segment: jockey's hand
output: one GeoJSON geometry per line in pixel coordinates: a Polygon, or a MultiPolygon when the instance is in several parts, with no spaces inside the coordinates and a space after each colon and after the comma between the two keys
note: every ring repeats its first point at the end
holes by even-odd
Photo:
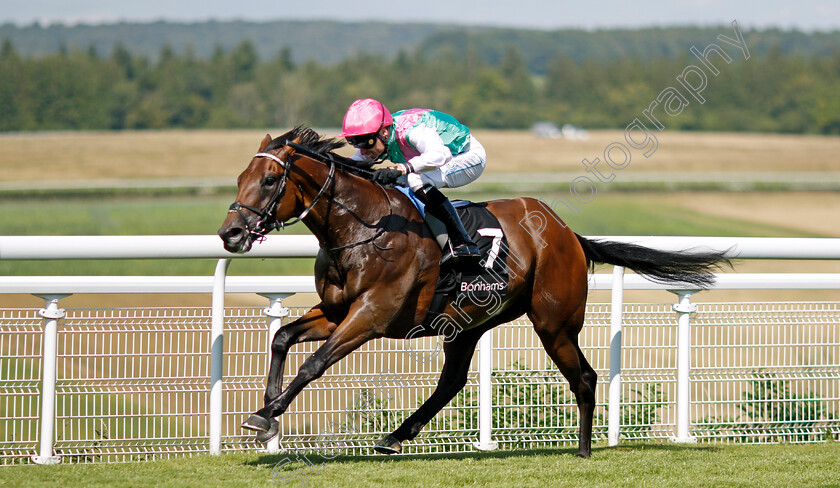
{"type": "Polygon", "coordinates": [[[387,168],[385,169],[379,169],[374,172],[371,180],[376,183],[383,185],[387,185],[394,184],[397,180],[403,174],[400,170],[396,169],[387,168]]]}

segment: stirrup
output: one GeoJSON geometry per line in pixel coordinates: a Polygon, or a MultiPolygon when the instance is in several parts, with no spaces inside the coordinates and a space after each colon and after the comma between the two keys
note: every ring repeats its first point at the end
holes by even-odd
{"type": "Polygon", "coordinates": [[[445,248],[445,252],[439,264],[443,264],[448,261],[452,260],[454,262],[477,260],[481,257],[478,246],[473,244],[463,243],[456,246],[453,246],[450,240],[445,248]]]}
{"type": "Polygon", "coordinates": [[[463,243],[456,246],[454,246],[452,250],[453,258],[457,259],[466,258],[480,258],[480,251],[477,245],[470,243],[463,243]]]}

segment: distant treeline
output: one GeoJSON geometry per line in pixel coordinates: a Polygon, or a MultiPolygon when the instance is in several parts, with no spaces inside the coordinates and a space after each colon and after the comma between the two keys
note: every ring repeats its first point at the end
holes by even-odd
{"type": "MultiPolygon", "coordinates": [[[[558,56],[565,56],[577,62],[625,59],[648,60],[684,56],[693,44],[711,42],[718,34],[732,32],[729,25],[697,27],[683,26],[588,30],[578,29],[543,30],[429,23],[409,23],[265,20],[259,22],[237,21],[213,21],[186,23],[161,21],[144,23],[130,22],[88,25],[0,25],[0,40],[9,38],[23,57],[39,57],[76,49],[110,53],[120,44],[130,47],[131,52],[157,62],[164,46],[179,55],[189,53],[197,59],[210,59],[219,48],[228,52],[247,39],[253,43],[260,61],[272,60],[282,48],[289,48],[296,63],[316,62],[320,64],[335,64],[363,52],[393,58],[401,50],[412,52],[419,49],[430,58],[448,53],[464,56],[469,49],[483,62],[496,66],[510,46],[517,47],[530,71],[540,75],[545,74],[551,61],[558,56]]],[[[832,55],[840,45],[840,31],[806,33],[796,30],[756,29],[743,32],[752,53],[760,57],[771,51],[807,57],[832,55]]]]}
{"type": "MultiPolygon", "coordinates": [[[[245,40],[229,50],[219,46],[210,57],[200,57],[188,49],[180,52],[166,45],[152,58],[119,43],[109,53],[73,48],[35,57],[22,55],[10,39],[4,40],[0,49],[0,131],[22,130],[283,127],[302,124],[318,127],[338,127],[346,108],[356,97],[379,97],[392,111],[412,107],[430,107],[449,112],[470,126],[489,128],[525,128],[540,120],[577,124],[587,128],[624,128],[637,117],[650,127],[654,116],[667,129],[840,134],[840,50],[805,54],[780,48],[746,51],[722,41],[713,32],[697,38],[683,51],[636,57],[581,59],[562,53],[543,61],[544,70],[535,70],[515,44],[508,45],[496,59],[489,60],[473,43],[457,49],[430,49],[428,45],[399,51],[394,55],[358,53],[338,63],[296,62],[291,48],[280,49],[275,57],[262,61],[253,42],[245,40]],[[705,59],[692,54],[688,48],[695,44],[700,53],[713,44],[720,49],[707,50],[705,59]]],[[[732,29],[717,32],[733,39],[732,29]]]]}

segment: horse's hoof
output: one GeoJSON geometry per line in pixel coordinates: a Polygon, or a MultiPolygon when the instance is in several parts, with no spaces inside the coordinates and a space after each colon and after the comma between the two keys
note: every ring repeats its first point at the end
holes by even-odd
{"type": "Polygon", "coordinates": [[[402,449],[401,442],[397,438],[392,435],[389,435],[378,441],[374,448],[375,451],[382,454],[393,454],[400,453],[402,449]]]}
{"type": "Polygon", "coordinates": [[[256,414],[252,414],[246,421],[241,424],[242,428],[254,431],[261,432],[268,432],[271,428],[271,421],[261,416],[256,414]]]}
{"type": "Polygon", "coordinates": [[[270,418],[270,427],[266,432],[259,431],[256,435],[256,440],[261,443],[266,443],[279,435],[279,421],[270,418]]]}

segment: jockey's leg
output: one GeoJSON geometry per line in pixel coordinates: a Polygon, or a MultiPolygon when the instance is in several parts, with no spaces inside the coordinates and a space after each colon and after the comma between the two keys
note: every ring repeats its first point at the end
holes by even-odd
{"type": "Polygon", "coordinates": [[[462,153],[456,155],[448,162],[440,168],[440,176],[442,180],[442,185],[434,182],[436,187],[457,188],[468,184],[478,179],[485,169],[486,163],[486,152],[483,147],[475,138],[471,136],[471,142],[462,153]]]}
{"type": "Polygon", "coordinates": [[[436,188],[432,186],[414,192],[420,200],[424,202],[426,211],[442,222],[445,226],[452,245],[452,256],[454,259],[465,258],[476,258],[480,257],[479,248],[471,239],[455,209],[445,195],[444,195],[436,188]]]}
{"type": "Polygon", "coordinates": [[[417,197],[426,204],[426,210],[444,224],[449,235],[453,249],[452,258],[475,258],[479,256],[479,249],[471,239],[453,206],[446,197],[437,189],[444,187],[453,188],[463,186],[477,179],[482,173],[486,164],[486,153],[483,147],[475,138],[471,136],[470,142],[463,152],[454,156],[450,161],[437,170],[418,174],[414,173],[407,176],[407,183],[417,197]]]}

